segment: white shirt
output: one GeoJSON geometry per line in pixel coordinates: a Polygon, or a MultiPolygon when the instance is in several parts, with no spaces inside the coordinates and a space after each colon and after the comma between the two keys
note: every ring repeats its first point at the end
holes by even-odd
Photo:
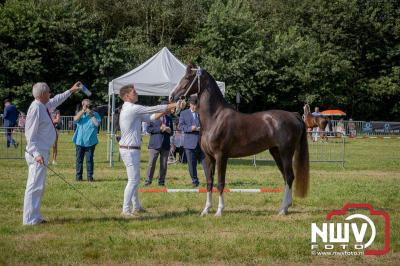
{"type": "Polygon", "coordinates": [[[46,109],[48,109],[50,113],[68,98],[72,94],[69,90],[65,92],[57,95],[53,98],[45,105],[38,100],[34,100],[29,107],[28,112],[26,117],[25,130],[25,135],[27,143],[26,151],[31,154],[35,157],[48,153],[50,149],[53,145],[55,141],[56,137],[56,132],[51,118],[48,113],[46,109]]]}
{"type": "Polygon", "coordinates": [[[141,146],[141,125],[142,121],[149,122],[150,120],[154,120],[154,115],[150,115],[157,112],[163,112],[167,110],[167,105],[159,105],[151,107],[144,106],[135,104],[128,102],[124,102],[119,118],[119,122],[121,131],[121,138],[118,145],[129,146],[141,146]]]}

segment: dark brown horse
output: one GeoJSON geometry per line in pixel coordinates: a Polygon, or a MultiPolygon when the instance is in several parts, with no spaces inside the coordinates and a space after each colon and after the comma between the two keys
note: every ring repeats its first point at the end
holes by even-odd
{"type": "Polygon", "coordinates": [[[318,131],[321,136],[321,139],[323,139],[327,140],[327,137],[325,133],[324,134],[328,121],[325,117],[321,116],[316,116],[312,115],[310,110],[310,106],[306,103],[303,108],[304,112],[304,114],[303,119],[307,128],[307,131],[312,131],[314,127],[315,128],[318,128],[318,131]]]}
{"type": "Polygon", "coordinates": [[[201,215],[207,215],[211,207],[211,197],[215,167],[217,168],[218,178],[219,204],[215,216],[220,216],[224,208],[223,192],[225,185],[225,177],[228,158],[232,158],[253,155],[268,149],[282,174],[285,182],[285,193],[279,214],[287,214],[292,202],[292,183],[296,179],[296,195],[303,197],[307,194],[309,179],[309,159],[308,146],[305,126],[299,114],[280,110],[273,110],[248,114],[244,114],[236,111],[225,101],[213,77],[206,71],[189,64],[185,75],[170,95],[170,101],[176,101],[184,96],[197,93],[199,101],[199,111],[201,126],[201,147],[205,155],[207,184],[207,202],[201,215]],[[292,166],[293,156],[295,164],[295,175],[292,166]]]}

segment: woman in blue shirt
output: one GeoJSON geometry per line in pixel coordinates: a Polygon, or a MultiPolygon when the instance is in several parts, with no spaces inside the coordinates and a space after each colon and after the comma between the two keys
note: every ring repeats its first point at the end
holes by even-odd
{"type": "Polygon", "coordinates": [[[87,174],[87,178],[89,182],[93,182],[93,172],[94,164],[93,160],[95,147],[98,142],[97,134],[101,119],[99,114],[95,112],[90,109],[90,100],[85,98],[82,102],[82,110],[77,113],[74,117],[74,124],[76,125],[76,129],[73,138],[73,142],[76,146],[76,181],[82,181],[83,166],[83,162],[84,156],[86,156],[87,174]]]}

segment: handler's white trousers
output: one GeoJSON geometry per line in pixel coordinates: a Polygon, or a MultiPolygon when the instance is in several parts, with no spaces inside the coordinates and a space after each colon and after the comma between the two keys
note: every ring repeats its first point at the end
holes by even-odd
{"type": "MultiPolygon", "coordinates": [[[[23,225],[32,225],[40,223],[43,219],[40,210],[41,205],[41,201],[45,187],[45,179],[47,168],[43,165],[37,163],[31,155],[25,153],[25,158],[28,165],[28,176],[26,188],[24,201],[23,220],[23,225]]],[[[49,152],[42,152],[41,153],[44,159],[45,164],[47,165],[49,157],[49,152]]]]}
{"type": "Polygon", "coordinates": [[[133,149],[135,150],[120,149],[121,157],[126,167],[127,174],[128,178],[128,182],[125,189],[124,193],[123,210],[126,213],[131,212],[131,201],[133,204],[133,209],[139,209],[140,207],[138,195],[138,188],[140,181],[140,150],[133,149]]]}

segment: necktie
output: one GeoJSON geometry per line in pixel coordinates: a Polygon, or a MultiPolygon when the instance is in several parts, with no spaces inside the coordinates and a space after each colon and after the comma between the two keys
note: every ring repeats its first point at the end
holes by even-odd
{"type": "Polygon", "coordinates": [[[194,122],[195,126],[198,127],[199,127],[199,123],[198,116],[196,112],[193,112],[194,122]]]}
{"type": "Polygon", "coordinates": [[[49,117],[55,131],[56,131],[55,125],[54,124],[50,113],[47,107],[46,109],[47,113],[49,117]]]}

